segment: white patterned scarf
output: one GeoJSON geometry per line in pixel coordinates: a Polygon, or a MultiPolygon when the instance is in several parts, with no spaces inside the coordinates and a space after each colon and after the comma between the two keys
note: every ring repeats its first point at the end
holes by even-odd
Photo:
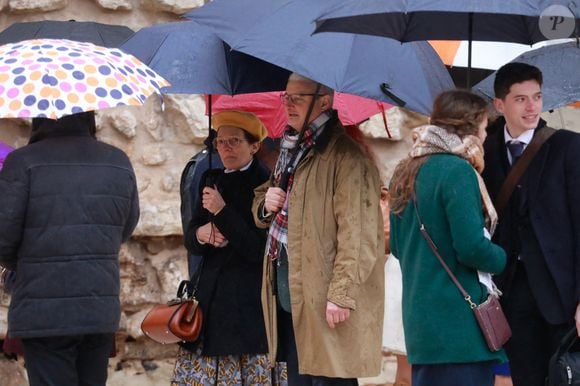
{"type": "Polygon", "coordinates": [[[435,125],[424,125],[413,130],[412,136],[414,143],[409,155],[414,158],[420,157],[431,154],[447,153],[456,155],[468,161],[473,167],[478,180],[484,211],[486,226],[490,234],[493,235],[497,224],[497,214],[483,180],[480,174],[484,168],[483,147],[479,138],[473,135],[469,135],[461,137],[435,125]]]}

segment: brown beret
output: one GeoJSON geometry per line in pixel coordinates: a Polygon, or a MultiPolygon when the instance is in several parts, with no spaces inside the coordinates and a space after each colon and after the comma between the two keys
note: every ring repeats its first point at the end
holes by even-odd
{"type": "Polygon", "coordinates": [[[249,112],[234,110],[225,110],[212,115],[212,130],[218,131],[220,127],[225,126],[237,127],[247,132],[260,142],[269,135],[264,125],[260,119],[254,114],[249,112]]]}

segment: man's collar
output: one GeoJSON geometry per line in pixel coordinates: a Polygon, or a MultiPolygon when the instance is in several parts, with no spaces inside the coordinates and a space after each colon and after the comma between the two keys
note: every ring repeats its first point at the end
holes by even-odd
{"type": "Polygon", "coordinates": [[[326,111],[326,115],[327,113],[329,118],[325,123],[322,132],[318,136],[315,141],[314,147],[317,151],[321,152],[325,149],[329,142],[332,135],[331,135],[335,127],[342,126],[338,118],[338,114],[337,110],[331,109],[326,111]]]}
{"type": "Polygon", "coordinates": [[[507,124],[504,127],[504,136],[505,142],[506,144],[512,141],[518,141],[523,143],[527,145],[530,143],[533,137],[534,133],[536,129],[530,129],[525,131],[517,137],[516,138],[512,137],[507,128],[507,124]]]}
{"type": "Polygon", "coordinates": [[[516,138],[512,137],[507,128],[507,122],[504,126],[504,139],[505,143],[515,140],[525,143],[527,146],[531,142],[534,135],[537,130],[546,126],[546,121],[541,118],[536,128],[525,131],[516,138]]]}

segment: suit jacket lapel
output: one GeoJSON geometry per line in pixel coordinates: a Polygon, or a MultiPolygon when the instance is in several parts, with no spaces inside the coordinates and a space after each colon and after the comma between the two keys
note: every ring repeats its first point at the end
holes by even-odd
{"type": "Polygon", "coordinates": [[[500,158],[500,162],[502,174],[502,182],[506,178],[508,174],[511,167],[508,157],[507,151],[507,147],[505,141],[505,134],[503,128],[499,134],[498,132],[498,143],[500,158]]]}
{"type": "MultiPolygon", "coordinates": [[[[529,206],[534,205],[537,196],[537,192],[541,182],[542,176],[550,150],[550,145],[548,140],[542,146],[535,156],[528,168],[524,174],[527,181],[529,192],[528,191],[529,202],[529,206]]],[[[544,128],[540,128],[535,130],[534,137],[541,130],[544,128]]]]}
{"type": "Polygon", "coordinates": [[[509,169],[509,165],[502,132],[495,132],[488,137],[484,145],[485,153],[485,167],[482,174],[486,183],[487,187],[493,201],[495,201],[496,197],[509,169]]]}

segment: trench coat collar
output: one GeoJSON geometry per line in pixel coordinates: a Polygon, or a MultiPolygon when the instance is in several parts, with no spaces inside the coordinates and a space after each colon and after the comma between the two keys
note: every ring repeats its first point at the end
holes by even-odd
{"type": "Polygon", "coordinates": [[[316,139],[313,147],[318,153],[323,153],[329,144],[335,130],[343,127],[338,117],[338,113],[336,109],[332,109],[327,112],[331,118],[327,121],[322,129],[323,130],[320,134],[316,139]]]}

